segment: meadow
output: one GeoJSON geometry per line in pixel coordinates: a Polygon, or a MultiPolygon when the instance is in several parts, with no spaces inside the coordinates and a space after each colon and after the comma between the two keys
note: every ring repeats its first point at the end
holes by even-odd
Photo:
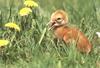
{"type": "Polygon", "coordinates": [[[29,12],[31,13],[25,16],[21,16],[19,12],[20,12],[21,9],[25,7],[24,2],[26,1],[22,0],[0,0],[0,39],[4,39],[9,40],[9,42],[6,46],[2,47],[0,47],[0,68],[100,68],[100,39],[96,34],[97,30],[98,31],[100,32],[100,0],[33,0],[39,5],[35,7],[30,7],[32,11],[29,12]],[[51,13],[59,9],[65,10],[68,14],[69,18],[69,25],[73,27],[74,26],[80,29],[88,38],[91,42],[93,46],[93,48],[90,54],[83,54],[77,51],[75,46],[73,46],[71,45],[75,45],[74,43],[70,44],[71,46],[69,47],[68,47],[61,41],[57,43],[57,46],[54,42],[53,37],[54,39],[52,31],[49,31],[48,28],[49,28],[47,25],[50,19],[50,17],[51,13]],[[18,28],[14,29],[6,27],[5,24],[10,23],[8,22],[13,22],[17,24],[21,28],[18,28]]]}

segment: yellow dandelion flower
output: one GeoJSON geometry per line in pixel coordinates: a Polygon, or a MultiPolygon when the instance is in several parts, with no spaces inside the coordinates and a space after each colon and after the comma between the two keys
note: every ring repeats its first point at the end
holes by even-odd
{"type": "Polygon", "coordinates": [[[0,47],[5,46],[10,42],[7,40],[0,40],[0,47]]]}
{"type": "Polygon", "coordinates": [[[23,16],[27,15],[31,12],[33,11],[29,8],[27,7],[24,8],[22,8],[19,12],[20,15],[23,16]]]}
{"type": "Polygon", "coordinates": [[[12,28],[16,29],[14,30],[20,31],[20,27],[15,23],[11,22],[8,23],[7,24],[6,22],[5,27],[12,28]]]}
{"type": "Polygon", "coordinates": [[[30,7],[38,7],[38,4],[35,2],[31,0],[28,0],[24,2],[24,5],[30,7]]]}

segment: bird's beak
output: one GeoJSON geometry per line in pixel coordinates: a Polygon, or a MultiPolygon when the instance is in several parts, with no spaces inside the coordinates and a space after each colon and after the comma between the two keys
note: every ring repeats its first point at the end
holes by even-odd
{"type": "Polygon", "coordinates": [[[50,20],[50,22],[48,22],[47,27],[49,27],[48,31],[49,29],[50,31],[53,27],[53,24],[50,20]]]}
{"type": "Polygon", "coordinates": [[[48,22],[46,26],[50,28],[47,30],[50,30],[54,27],[52,26],[56,23],[53,21],[49,21],[51,22],[48,22]]]}
{"type": "Polygon", "coordinates": [[[59,26],[58,22],[57,24],[56,21],[51,21],[46,25],[50,27],[49,28],[48,30],[52,30],[54,27],[59,26]]]}

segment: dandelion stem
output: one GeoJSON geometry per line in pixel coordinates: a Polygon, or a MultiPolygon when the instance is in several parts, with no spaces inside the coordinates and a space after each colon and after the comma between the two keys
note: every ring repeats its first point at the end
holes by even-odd
{"type": "Polygon", "coordinates": [[[40,45],[42,41],[47,30],[47,28],[44,28],[43,32],[39,41],[39,45],[40,45]]]}
{"type": "MultiPolygon", "coordinates": [[[[15,31],[11,38],[11,41],[10,42],[12,43],[15,38],[16,32],[17,31],[15,31]]],[[[10,47],[13,45],[10,44],[9,48],[10,47]]]]}
{"type": "Polygon", "coordinates": [[[10,8],[9,11],[9,16],[7,21],[9,21],[10,17],[11,19],[12,12],[12,8],[14,0],[12,0],[9,8],[10,8]]]}

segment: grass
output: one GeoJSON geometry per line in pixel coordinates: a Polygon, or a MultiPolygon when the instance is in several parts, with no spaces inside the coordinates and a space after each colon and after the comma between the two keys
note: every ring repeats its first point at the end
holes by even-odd
{"type": "MultiPolygon", "coordinates": [[[[5,68],[100,68],[100,41],[97,37],[95,33],[98,31],[100,31],[100,5],[99,7],[100,1],[98,0],[90,0],[84,1],[86,0],[67,0],[63,1],[59,0],[35,0],[39,5],[39,7],[34,9],[35,8],[31,9],[34,11],[31,14],[25,17],[21,17],[18,13],[20,9],[24,7],[23,2],[25,1],[21,0],[0,0],[0,38],[2,39],[6,39],[10,40],[10,44],[4,48],[0,48],[0,67],[5,68]],[[53,40],[53,35],[51,31],[48,31],[48,27],[46,26],[50,19],[50,16],[53,11],[58,9],[62,9],[68,12],[69,18],[69,23],[72,25],[74,25],[80,29],[88,38],[92,43],[93,44],[93,48],[92,52],[88,55],[77,52],[75,47],[74,46],[68,47],[62,42],[58,42],[58,45],[56,46],[53,40]],[[14,21],[23,29],[19,32],[17,32],[13,30],[10,30],[4,27],[4,24],[12,21],[14,21]]],[[[76,45],[73,43],[69,45],[76,45]]]]}

